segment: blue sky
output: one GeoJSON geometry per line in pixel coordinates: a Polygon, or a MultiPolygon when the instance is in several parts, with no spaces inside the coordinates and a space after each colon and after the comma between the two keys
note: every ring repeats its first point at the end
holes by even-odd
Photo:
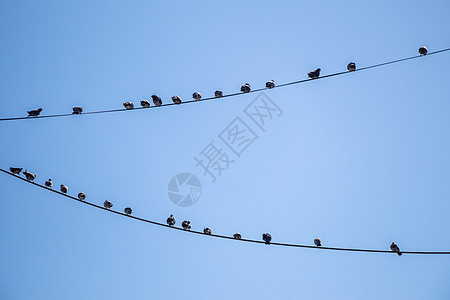
{"type": "MultiPolygon", "coordinates": [[[[271,232],[274,241],[311,244],[317,235],[329,246],[387,249],[393,240],[404,250],[449,250],[450,164],[448,76],[450,71],[450,54],[446,53],[390,66],[268,91],[266,95],[284,112],[261,131],[243,112],[258,94],[175,107],[90,116],[4,122],[0,124],[2,168],[18,166],[37,174],[37,183],[52,177],[55,185],[67,184],[72,195],[85,191],[88,200],[100,204],[107,198],[120,210],[130,205],[135,215],[163,222],[172,213],[179,223],[188,218],[196,231],[208,225],[216,233],[231,235],[238,230],[247,238],[260,239],[262,232],[271,232]],[[194,159],[212,140],[221,146],[218,135],[238,116],[259,136],[214,183],[196,167],[194,159]],[[185,208],[177,207],[168,199],[167,184],[173,176],[182,172],[194,173],[202,182],[202,196],[195,205],[185,208]]],[[[240,2],[184,1],[152,3],[145,1],[0,1],[0,117],[25,116],[27,110],[43,107],[43,114],[70,113],[73,106],[82,105],[86,111],[121,107],[124,101],[138,102],[156,92],[167,103],[174,94],[188,100],[195,90],[211,97],[217,88],[227,93],[236,92],[247,81],[256,89],[272,78],[277,83],[307,78],[306,74],[320,66],[323,74],[343,71],[351,60],[362,66],[418,54],[418,46],[427,45],[430,51],[449,47],[449,1],[380,1],[368,3],[363,1],[252,1],[240,2]]],[[[2,214],[0,221],[1,254],[0,299],[182,299],[275,299],[450,299],[450,257],[351,253],[285,248],[221,240],[168,230],[99,211],[3,175],[0,179],[2,214]]]]}

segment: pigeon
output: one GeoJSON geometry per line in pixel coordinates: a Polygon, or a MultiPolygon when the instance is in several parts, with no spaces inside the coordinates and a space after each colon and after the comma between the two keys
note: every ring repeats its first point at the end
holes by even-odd
{"type": "Polygon", "coordinates": [[[191,228],[190,221],[184,220],[182,223],[182,225],[183,229],[188,230],[192,229],[191,228]]]}
{"type": "Polygon", "coordinates": [[[271,89],[275,87],[275,83],[274,80],[273,80],[266,82],[266,88],[267,88],[271,89]]]}
{"type": "Polygon", "coordinates": [[[63,185],[62,183],[60,186],[60,191],[63,193],[68,193],[68,187],[63,185]]]}
{"type": "Polygon", "coordinates": [[[49,179],[45,182],[45,186],[49,188],[52,188],[53,184],[52,180],[50,179],[49,179]]]}
{"type": "Polygon", "coordinates": [[[153,101],[153,102],[156,106],[160,106],[162,105],[162,101],[161,98],[156,95],[152,95],[151,97],[153,101]]]}
{"type": "Polygon", "coordinates": [[[27,117],[38,117],[40,113],[41,113],[43,109],[41,108],[40,108],[36,110],[27,111],[28,115],[27,117]]]}
{"type": "Polygon", "coordinates": [[[172,214],[167,218],[166,223],[170,226],[174,226],[176,222],[176,221],[172,214]]]}
{"type": "Polygon", "coordinates": [[[172,99],[173,103],[176,104],[181,104],[182,100],[179,96],[173,96],[172,99]]]}
{"type": "Polygon", "coordinates": [[[20,175],[21,171],[22,173],[22,168],[20,168],[10,167],[10,172],[15,175],[20,175]]]}
{"type": "Polygon", "coordinates": [[[315,240],[314,238],[314,242],[315,246],[319,247],[322,246],[321,241],[321,239],[320,238],[316,238],[315,240]]]}
{"type": "Polygon", "coordinates": [[[201,93],[197,92],[194,92],[193,95],[192,95],[195,100],[201,100],[202,96],[201,93]]]}
{"type": "Polygon", "coordinates": [[[103,205],[106,209],[110,209],[113,205],[110,201],[106,200],[105,200],[103,204],[103,205]]]}
{"type": "Polygon", "coordinates": [[[147,100],[144,100],[140,101],[140,103],[143,108],[149,108],[150,106],[150,102],[147,100]]]}
{"type": "Polygon", "coordinates": [[[400,257],[402,254],[402,253],[399,248],[398,245],[393,242],[392,243],[390,246],[390,250],[397,253],[400,257]]]}
{"type": "Polygon", "coordinates": [[[239,240],[241,239],[241,234],[239,233],[235,233],[234,235],[233,233],[233,238],[239,240]]]}
{"type": "Polygon", "coordinates": [[[204,228],[203,232],[205,233],[203,234],[211,235],[212,231],[210,228],[206,227],[207,228],[204,228]]]}
{"type": "Polygon", "coordinates": [[[23,174],[25,175],[26,179],[30,181],[34,181],[34,180],[36,177],[36,175],[31,173],[27,171],[24,171],[23,174]]]}
{"type": "Polygon", "coordinates": [[[133,210],[129,207],[126,207],[124,210],[125,214],[130,215],[131,215],[132,211],[133,210]]]}
{"type": "Polygon", "coordinates": [[[420,55],[426,55],[428,51],[427,47],[423,46],[418,49],[420,50],[418,50],[420,55]]]}
{"type": "Polygon", "coordinates": [[[134,109],[134,104],[131,102],[127,102],[123,103],[124,107],[128,110],[130,110],[134,109]]]}
{"type": "Polygon", "coordinates": [[[78,194],[78,198],[82,201],[84,201],[86,198],[86,194],[82,192],[81,192],[78,194]]]}
{"type": "Polygon", "coordinates": [[[242,86],[241,87],[241,92],[245,93],[249,93],[251,89],[250,84],[246,83],[242,86]]]}
{"type": "Polygon", "coordinates": [[[265,244],[270,244],[271,240],[272,239],[270,234],[268,233],[264,233],[262,236],[262,238],[265,242],[265,244]]]}
{"type": "Polygon", "coordinates": [[[215,96],[216,98],[220,98],[223,97],[223,92],[219,90],[215,91],[215,96]]]}
{"type": "Polygon", "coordinates": [[[312,78],[310,79],[315,79],[319,78],[321,69],[319,68],[314,71],[308,73],[308,77],[312,78]]]}
{"type": "Polygon", "coordinates": [[[79,106],[77,107],[73,107],[73,113],[71,114],[74,114],[81,115],[83,110],[83,107],[79,106]]]}
{"type": "Polygon", "coordinates": [[[351,72],[356,70],[356,64],[354,62],[350,62],[347,66],[348,71],[351,72]]]}

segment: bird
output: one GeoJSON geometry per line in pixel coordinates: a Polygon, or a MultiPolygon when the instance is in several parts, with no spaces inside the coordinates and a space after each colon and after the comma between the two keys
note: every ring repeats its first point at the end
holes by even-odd
{"type": "Polygon", "coordinates": [[[83,108],[84,107],[79,106],[77,107],[73,107],[73,113],[71,114],[75,114],[79,115],[82,114],[83,108]]]}
{"type": "Polygon", "coordinates": [[[315,238],[314,241],[315,246],[319,247],[322,246],[321,241],[321,239],[319,238],[315,238]]]}
{"type": "Polygon", "coordinates": [[[268,233],[264,233],[262,236],[262,238],[265,242],[265,244],[270,244],[271,240],[272,239],[270,234],[268,233]]]}
{"type": "Polygon", "coordinates": [[[62,184],[60,186],[60,191],[63,193],[68,193],[68,187],[62,184]]]}
{"type": "Polygon", "coordinates": [[[250,84],[246,83],[242,86],[241,87],[241,92],[245,93],[249,93],[251,89],[250,84]]]}
{"type": "Polygon", "coordinates": [[[156,95],[152,95],[151,97],[153,101],[153,102],[156,106],[160,106],[162,105],[162,101],[161,98],[156,95]]]}
{"type": "Polygon", "coordinates": [[[271,89],[275,87],[275,83],[274,80],[273,80],[266,82],[266,88],[267,88],[271,89]]]}
{"type": "Polygon", "coordinates": [[[34,180],[36,177],[36,175],[31,173],[27,171],[24,171],[23,174],[25,175],[26,179],[30,181],[34,181],[34,180]]]}
{"type": "Polygon", "coordinates": [[[27,111],[28,115],[27,117],[38,117],[42,111],[44,109],[40,108],[36,110],[27,111]]]}
{"type": "Polygon", "coordinates": [[[197,92],[194,92],[193,95],[192,95],[195,100],[201,100],[202,96],[201,93],[197,92]]]}
{"type": "Polygon", "coordinates": [[[105,200],[103,204],[103,205],[106,209],[110,209],[113,205],[110,201],[106,200],[105,200]]]}
{"type": "Polygon", "coordinates": [[[204,228],[203,232],[205,233],[203,234],[211,235],[212,231],[210,228],[206,227],[207,228],[204,228]]]}
{"type": "Polygon", "coordinates": [[[310,79],[315,79],[319,78],[321,69],[319,68],[314,71],[308,73],[308,77],[312,78],[310,79]]]}
{"type": "Polygon", "coordinates": [[[147,100],[144,100],[140,101],[140,103],[143,108],[149,108],[150,106],[150,102],[147,100]]]}
{"type": "Polygon", "coordinates": [[[131,110],[134,109],[134,104],[131,102],[127,102],[123,103],[123,105],[127,110],[131,110]]]}
{"type": "Polygon", "coordinates": [[[176,221],[172,214],[167,218],[166,223],[170,226],[174,226],[176,222],[176,221]]]}
{"type": "Polygon", "coordinates": [[[192,229],[191,228],[190,221],[184,220],[182,223],[182,225],[183,229],[188,230],[192,229]]]}
{"type": "Polygon", "coordinates": [[[241,239],[241,234],[239,233],[235,233],[234,235],[233,233],[233,238],[239,240],[241,239]]]}
{"type": "Polygon", "coordinates": [[[130,207],[126,207],[124,210],[125,214],[130,215],[132,214],[132,209],[130,207]]]}
{"type": "Polygon", "coordinates": [[[356,70],[356,64],[354,62],[350,62],[347,66],[348,71],[349,71],[351,72],[356,70]]]}
{"type": "Polygon", "coordinates": [[[45,186],[49,188],[52,188],[53,184],[52,180],[50,179],[49,179],[45,182],[45,186]]]}
{"type": "Polygon", "coordinates": [[[402,255],[402,253],[399,248],[398,245],[393,242],[392,243],[390,246],[390,250],[397,253],[399,257],[400,256],[402,255]]]}
{"type": "Polygon", "coordinates": [[[173,96],[172,99],[173,103],[176,104],[181,104],[182,100],[179,96],[173,96]]]}
{"type": "Polygon", "coordinates": [[[23,168],[10,167],[10,172],[15,175],[20,175],[20,172],[21,174],[23,168]]]}
{"type": "Polygon", "coordinates": [[[428,51],[427,47],[423,46],[421,46],[418,51],[419,51],[419,54],[422,55],[426,55],[428,51]]]}
{"type": "Polygon", "coordinates": [[[86,198],[86,194],[82,192],[78,193],[78,198],[82,201],[84,201],[86,198]]]}
{"type": "Polygon", "coordinates": [[[215,91],[215,96],[216,98],[220,98],[223,97],[223,92],[219,90],[215,91]]]}

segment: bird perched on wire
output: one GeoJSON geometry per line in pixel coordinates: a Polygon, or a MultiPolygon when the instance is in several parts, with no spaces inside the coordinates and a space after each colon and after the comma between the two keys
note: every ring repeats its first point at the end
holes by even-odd
{"type": "Polygon", "coordinates": [[[249,93],[251,90],[250,84],[246,83],[242,86],[241,87],[241,92],[245,93],[249,93]]]}
{"type": "Polygon", "coordinates": [[[206,227],[207,228],[204,228],[203,232],[205,233],[203,234],[211,235],[212,231],[210,228],[206,227]]]}
{"type": "Polygon", "coordinates": [[[426,55],[428,51],[427,47],[423,46],[419,48],[419,54],[422,55],[426,55]]]}
{"type": "Polygon", "coordinates": [[[36,177],[36,175],[31,173],[27,171],[24,171],[23,174],[25,175],[26,179],[30,181],[34,181],[34,180],[36,177]]]}
{"type": "Polygon", "coordinates": [[[176,221],[173,215],[172,214],[167,218],[166,223],[170,226],[174,226],[176,222],[176,221]]]}
{"type": "Polygon", "coordinates": [[[266,88],[267,88],[271,89],[275,87],[275,83],[274,80],[273,80],[266,82],[266,88]]]}
{"type": "Polygon", "coordinates": [[[68,187],[62,184],[60,186],[60,191],[63,193],[68,193],[68,187]]]}
{"type": "Polygon", "coordinates": [[[132,209],[130,207],[126,207],[124,210],[125,214],[130,215],[132,214],[132,209]]]}
{"type": "Polygon", "coordinates": [[[156,106],[160,106],[162,105],[162,101],[161,98],[156,95],[152,95],[151,97],[153,101],[153,102],[156,106]]]}
{"type": "Polygon", "coordinates": [[[234,235],[233,233],[233,238],[239,240],[241,239],[241,234],[239,233],[235,233],[234,235]]]}
{"type": "Polygon", "coordinates": [[[191,228],[190,221],[186,220],[185,219],[182,223],[182,228],[186,230],[190,230],[191,228]]]}
{"type": "Polygon", "coordinates": [[[82,114],[83,108],[84,107],[79,106],[77,107],[73,107],[73,113],[71,114],[75,114],[79,115],[82,114]]]}
{"type": "Polygon", "coordinates": [[[110,201],[106,200],[105,200],[103,204],[103,205],[106,209],[110,209],[113,205],[110,201]]]}
{"type": "Polygon", "coordinates": [[[150,102],[147,100],[144,100],[140,101],[140,103],[143,108],[149,108],[150,106],[150,102]]]}
{"type": "Polygon", "coordinates": [[[348,71],[353,72],[351,71],[356,71],[356,64],[354,62],[350,62],[347,66],[348,71]]]}
{"type": "Polygon", "coordinates": [[[308,73],[308,77],[312,78],[310,79],[315,79],[319,78],[321,69],[319,68],[314,71],[308,73]]]}
{"type": "Polygon", "coordinates": [[[27,111],[28,115],[27,117],[38,117],[42,111],[44,109],[40,108],[36,110],[27,111]]]}
{"type": "Polygon", "coordinates": [[[86,198],[86,194],[82,192],[78,193],[78,196],[79,200],[84,201],[86,198]]]}
{"type": "Polygon", "coordinates": [[[23,168],[10,167],[10,172],[15,175],[20,175],[21,171],[22,173],[23,168]]]}
{"type": "Polygon", "coordinates": [[[219,90],[215,91],[215,96],[216,98],[220,98],[223,97],[223,92],[219,90]]]}
{"type": "Polygon", "coordinates": [[[262,238],[265,242],[265,244],[270,244],[271,240],[272,239],[270,234],[268,233],[264,233],[262,236],[262,238]]]}
{"type": "Polygon", "coordinates": [[[52,180],[50,179],[49,179],[45,182],[45,186],[48,188],[52,188],[53,184],[52,180]]]}
{"type": "Polygon", "coordinates": [[[319,247],[322,246],[322,243],[320,238],[316,238],[315,240],[314,238],[314,242],[315,246],[319,247]]]}
{"type": "Polygon", "coordinates": [[[201,100],[202,97],[201,93],[197,92],[194,92],[192,96],[193,96],[194,100],[201,100]]]}
{"type": "Polygon", "coordinates": [[[123,103],[123,105],[127,110],[131,110],[134,109],[134,104],[131,102],[127,102],[123,103]]]}
{"type": "Polygon", "coordinates": [[[393,242],[392,243],[390,246],[390,250],[397,253],[400,257],[402,254],[402,253],[399,248],[398,245],[393,242]]]}
{"type": "Polygon", "coordinates": [[[173,96],[172,99],[173,103],[176,104],[181,104],[182,100],[179,96],[173,96]]]}

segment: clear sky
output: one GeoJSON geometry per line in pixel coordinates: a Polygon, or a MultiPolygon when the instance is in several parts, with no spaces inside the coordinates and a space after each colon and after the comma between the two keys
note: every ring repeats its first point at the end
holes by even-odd
{"type": "MultiPolygon", "coordinates": [[[[164,222],[173,213],[179,226],[187,218],[197,231],[209,225],[215,233],[230,235],[238,231],[246,238],[260,239],[263,232],[271,232],[274,241],[311,244],[318,235],[327,246],[387,249],[393,240],[404,250],[450,250],[450,185],[449,98],[450,52],[397,64],[265,92],[281,111],[262,129],[245,114],[245,109],[257,97],[257,93],[215,101],[157,109],[75,117],[4,122],[0,124],[1,167],[20,166],[36,174],[39,184],[51,177],[55,185],[66,184],[72,196],[83,190],[89,201],[100,204],[108,198],[118,210],[131,205],[134,215],[164,222]],[[183,172],[193,173],[202,183],[202,196],[194,205],[182,208],[171,203],[166,190],[172,177],[183,172]],[[233,160],[214,183],[193,160],[212,142],[233,160]],[[227,147],[220,136],[237,117],[258,137],[238,156],[227,147]]],[[[157,92],[166,104],[174,94],[189,100],[194,90],[211,97],[218,88],[226,93],[237,92],[246,81],[255,89],[272,79],[278,83],[308,78],[306,74],[320,66],[323,75],[346,70],[348,61],[363,66],[417,54],[418,46],[427,45],[430,51],[450,47],[450,1],[220,1],[10,1],[0,1],[0,117],[25,116],[27,110],[43,107],[43,114],[70,113],[73,106],[82,105],[86,111],[121,108],[124,101],[138,102],[157,92]]],[[[322,251],[241,243],[173,231],[103,212],[0,174],[1,215],[0,222],[0,299],[164,299],[450,299],[450,256],[394,255],[322,251]]]]}

